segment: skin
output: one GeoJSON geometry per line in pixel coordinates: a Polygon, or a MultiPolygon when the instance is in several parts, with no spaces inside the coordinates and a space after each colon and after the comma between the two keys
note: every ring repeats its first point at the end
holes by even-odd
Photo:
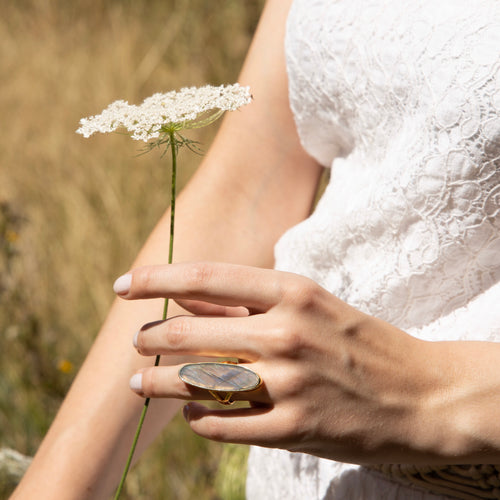
{"type": "MultiPolygon", "coordinates": [[[[239,78],[241,85],[250,85],[254,99],[251,104],[225,116],[214,142],[195,175],[177,200],[174,261],[214,260],[260,267],[273,267],[273,246],[284,231],[307,217],[310,212],[322,168],[303,151],[298,138],[289,105],[283,46],[286,17],[290,1],[269,0],[239,78]]],[[[138,355],[132,345],[132,338],[143,324],[162,317],[163,299],[139,302],[116,300],[89,354],[24,478],[11,499],[106,499],[113,493],[121,475],[144,401],[129,390],[129,379],[136,370],[151,365],[151,359],[138,355]],[[109,362],[120,358],[120,363],[109,362]]],[[[152,401],[136,454],[136,459],[181,407],[181,401],[170,399],[152,401]]],[[[167,211],[143,247],[132,267],[166,262],[170,215],[167,211]]],[[[186,314],[181,307],[171,304],[171,315],[186,314]]],[[[187,359],[170,356],[164,362],[176,364],[187,359]]]]}
{"type": "MultiPolygon", "coordinates": [[[[436,464],[469,463],[499,460],[497,431],[491,432],[491,415],[482,411],[498,403],[498,376],[493,379],[498,345],[485,342],[425,342],[412,337],[385,322],[356,310],[310,280],[295,274],[221,263],[200,262],[139,268],[129,274],[132,286],[120,295],[127,300],[169,296],[188,307],[193,300],[192,312],[200,312],[200,301],[216,305],[211,315],[183,315],[144,326],[135,339],[136,348],[143,356],[184,354],[218,357],[236,357],[260,375],[265,384],[253,392],[234,394],[234,398],[252,402],[249,408],[211,410],[193,402],[185,407],[184,414],[194,432],[210,439],[288,449],[342,461],[367,464],[386,463],[415,463],[436,464]],[[470,360],[471,350],[492,368],[478,370],[477,364],[470,360]],[[485,443],[485,434],[492,440],[485,443]]],[[[207,392],[185,384],[178,377],[179,366],[144,369],[140,371],[142,382],[135,392],[143,396],[189,399],[211,399],[207,392]]]]}
{"type": "Polygon", "coordinates": [[[322,168],[302,150],[289,107],[283,45],[286,18],[290,1],[269,0],[239,79],[241,84],[251,86],[254,103],[226,116],[214,142],[197,173],[178,199],[174,265],[162,266],[168,246],[169,212],[163,216],[132,266],[130,290],[121,292],[32,464],[12,499],[107,499],[113,491],[122,472],[143,402],[129,387],[130,376],[142,372],[141,396],[152,395],[153,399],[138,447],[136,459],[182,405],[182,401],[209,397],[181,383],[176,373],[183,363],[206,356],[237,356],[261,375],[264,382],[259,389],[244,396],[252,403],[250,408],[210,410],[197,403],[190,403],[184,413],[193,431],[211,439],[283,448],[351,462],[500,463],[500,429],[496,416],[500,401],[499,345],[489,343],[457,342],[430,343],[416,340],[395,327],[357,311],[306,278],[265,268],[273,268],[273,246],[284,231],[309,216],[322,168]],[[165,295],[174,299],[167,322],[150,323],[161,316],[165,295]],[[167,366],[152,368],[152,355],[159,353],[167,366]],[[131,346],[136,331],[138,351],[131,346]]]}

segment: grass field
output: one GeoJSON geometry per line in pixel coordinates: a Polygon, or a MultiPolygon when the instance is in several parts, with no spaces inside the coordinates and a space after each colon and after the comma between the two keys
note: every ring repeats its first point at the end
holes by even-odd
{"type": "MultiPolygon", "coordinates": [[[[0,255],[0,447],[10,447],[30,456],[35,452],[95,336],[113,298],[111,283],[127,267],[168,202],[169,171],[155,153],[137,157],[138,144],[119,135],[86,139],[74,133],[81,117],[97,113],[116,98],[138,103],[153,92],[194,85],[230,83],[235,81],[263,2],[242,0],[1,0],[0,23],[0,255]]],[[[241,499],[246,448],[210,443],[195,437],[179,418],[131,473],[123,499],[241,499]]],[[[200,158],[182,153],[180,176],[181,187],[196,168],[200,158]]],[[[208,147],[215,131],[213,126],[192,136],[208,147]]],[[[1,491],[0,498],[6,498],[9,492],[1,491]]]]}

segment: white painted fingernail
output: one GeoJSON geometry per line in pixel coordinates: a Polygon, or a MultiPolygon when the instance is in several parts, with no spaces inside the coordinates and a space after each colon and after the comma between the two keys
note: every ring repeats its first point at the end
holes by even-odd
{"type": "Polygon", "coordinates": [[[133,339],[133,344],[136,349],[138,346],[138,336],[140,332],[141,331],[137,331],[134,336],[133,339]]]}
{"type": "Polygon", "coordinates": [[[133,391],[138,392],[142,392],[142,373],[135,373],[131,378],[129,382],[130,387],[133,391]]]}
{"type": "Polygon", "coordinates": [[[116,294],[120,295],[124,295],[128,293],[130,289],[132,278],[131,274],[127,273],[127,274],[121,276],[114,282],[113,289],[116,294]]]}

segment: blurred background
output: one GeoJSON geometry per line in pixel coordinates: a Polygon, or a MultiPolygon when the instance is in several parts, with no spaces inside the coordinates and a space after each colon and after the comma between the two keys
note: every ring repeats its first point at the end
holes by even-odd
{"type": "MultiPolygon", "coordinates": [[[[87,352],[114,297],[111,288],[114,279],[127,269],[142,243],[168,204],[169,166],[155,151],[138,157],[141,144],[116,134],[85,139],[75,133],[80,117],[96,114],[114,100],[123,99],[136,104],[155,92],[195,85],[235,82],[264,1],[255,0],[0,0],[0,310],[0,449],[13,449],[27,456],[33,456],[87,352]]],[[[208,442],[194,436],[180,417],[146,454],[129,476],[123,499],[242,499],[247,448],[208,442]]],[[[187,181],[201,159],[183,149],[179,161],[180,187],[187,181]]],[[[213,126],[189,136],[208,148],[218,126],[213,126]]],[[[16,479],[0,470],[0,499],[7,498],[16,479]]]]}

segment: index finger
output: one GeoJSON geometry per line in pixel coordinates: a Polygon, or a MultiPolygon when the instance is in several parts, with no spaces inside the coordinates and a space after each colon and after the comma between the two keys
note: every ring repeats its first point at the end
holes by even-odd
{"type": "Polygon", "coordinates": [[[163,297],[178,299],[198,300],[226,306],[241,306],[260,311],[267,310],[278,303],[282,294],[285,273],[272,270],[225,263],[195,262],[141,267],[133,270],[117,279],[114,285],[114,291],[121,297],[127,299],[143,299],[163,297]]]}

